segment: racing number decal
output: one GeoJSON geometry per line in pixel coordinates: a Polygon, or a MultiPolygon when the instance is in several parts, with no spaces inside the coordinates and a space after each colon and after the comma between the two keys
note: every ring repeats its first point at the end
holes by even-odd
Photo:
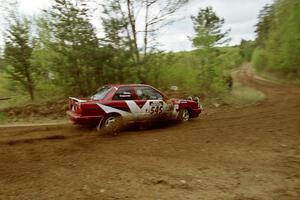
{"type": "Polygon", "coordinates": [[[150,109],[150,113],[151,115],[156,114],[161,114],[163,111],[163,103],[162,101],[158,101],[154,102],[156,101],[151,101],[150,103],[149,101],[150,109]]]}

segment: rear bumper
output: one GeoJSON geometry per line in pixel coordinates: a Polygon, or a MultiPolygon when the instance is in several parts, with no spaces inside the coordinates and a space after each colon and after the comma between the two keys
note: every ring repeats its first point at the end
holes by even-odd
{"type": "Polygon", "coordinates": [[[79,114],[75,113],[71,111],[67,111],[66,113],[71,121],[76,124],[95,124],[99,123],[99,122],[103,117],[102,115],[98,116],[82,116],[79,114]]]}

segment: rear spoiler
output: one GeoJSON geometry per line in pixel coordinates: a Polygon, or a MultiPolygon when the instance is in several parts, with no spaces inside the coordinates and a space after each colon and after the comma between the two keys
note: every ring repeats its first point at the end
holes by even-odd
{"type": "Polygon", "coordinates": [[[80,103],[84,103],[88,101],[84,100],[81,100],[77,98],[73,97],[69,97],[70,100],[72,100],[76,101],[80,103]]]}

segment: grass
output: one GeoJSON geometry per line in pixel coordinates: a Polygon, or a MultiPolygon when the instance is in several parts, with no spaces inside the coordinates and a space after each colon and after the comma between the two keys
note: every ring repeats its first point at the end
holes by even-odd
{"type": "MultiPolygon", "coordinates": [[[[33,123],[49,121],[57,121],[65,118],[65,114],[62,118],[61,113],[53,114],[54,113],[42,115],[35,112],[40,111],[47,110],[50,105],[50,110],[55,109],[61,112],[62,109],[59,108],[62,100],[66,99],[67,103],[67,99],[58,95],[61,93],[56,93],[56,91],[51,91],[55,94],[48,95],[44,94],[49,91],[43,88],[39,89],[44,93],[42,95],[38,95],[35,101],[31,101],[29,96],[18,86],[13,82],[6,78],[4,74],[0,72],[0,97],[11,97],[7,100],[0,100],[0,124],[14,123],[25,122],[33,123]],[[57,105],[57,106],[53,108],[53,105],[57,105]]],[[[65,102],[65,106],[68,104],[65,102]]]]}
{"type": "Polygon", "coordinates": [[[30,104],[31,102],[29,97],[25,95],[20,95],[16,96],[11,96],[11,99],[5,100],[1,100],[0,103],[0,110],[6,108],[10,107],[14,107],[30,104]]]}
{"type": "Polygon", "coordinates": [[[224,98],[225,103],[232,105],[238,106],[245,105],[249,105],[254,104],[263,100],[266,98],[265,94],[260,91],[253,88],[251,88],[242,84],[239,82],[234,82],[233,87],[231,94],[224,98]]]}
{"type": "Polygon", "coordinates": [[[6,117],[4,113],[2,112],[0,112],[0,124],[4,122],[5,122],[6,117]]]}
{"type": "Polygon", "coordinates": [[[26,104],[30,102],[28,95],[26,95],[18,89],[15,89],[18,87],[13,87],[14,84],[10,84],[10,80],[9,80],[5,77],[4,73],[0,73],[0,97],[11,97],[11,99],[5,100],[0,100],[0,109],[6,108],[9,107],[13,107],[26,104]]]}
{"type": "Polygon", "coordinates": [[[19,84],[19,83],[12,81],[7,78],[3,72],[0,72],[0,98],[3,97],[10,97],[10,99],[6,100],[0,100],[0,109],[10,108],[24,106],[32,104],[38,104],[36,105],[44,104],[50,102],[54,102],[65,98],[67,99],[68,98],[63,95],[64,94],[62,90],[57,89],[52,86],[47,85],[47,83],[41,84],[40,82],[36,87],[35,95],[35,99],[36,100],[32,101],[29,96],[19,84]]]}
{"type": "Polygon", "coordinates": [[[256,72],[258,71],[254,72],[259,75],[259,76],[272,82],[277,83],[284,85],[296,85],[300,86],[300,79],[299,77],[291,76],[286,76],[279,74],[277,74],[269,72],[256,72]]]}

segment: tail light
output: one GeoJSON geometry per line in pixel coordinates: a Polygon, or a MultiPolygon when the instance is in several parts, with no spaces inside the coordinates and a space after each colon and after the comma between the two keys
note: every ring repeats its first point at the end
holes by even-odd
{"type": "Polygon", "coordinates": [[[76,110],[75,110],[77,114],[81,114],[82,110],[81,108],[81,104],[79,102],[76,107],[76,110]]]}
{"type": "Polygon", "coordinates": [[[73,107],[72,103],[73,105],[72,100],[69,100],[68,105],[69,110],[72,110],[72,105],[73,107]]]}

